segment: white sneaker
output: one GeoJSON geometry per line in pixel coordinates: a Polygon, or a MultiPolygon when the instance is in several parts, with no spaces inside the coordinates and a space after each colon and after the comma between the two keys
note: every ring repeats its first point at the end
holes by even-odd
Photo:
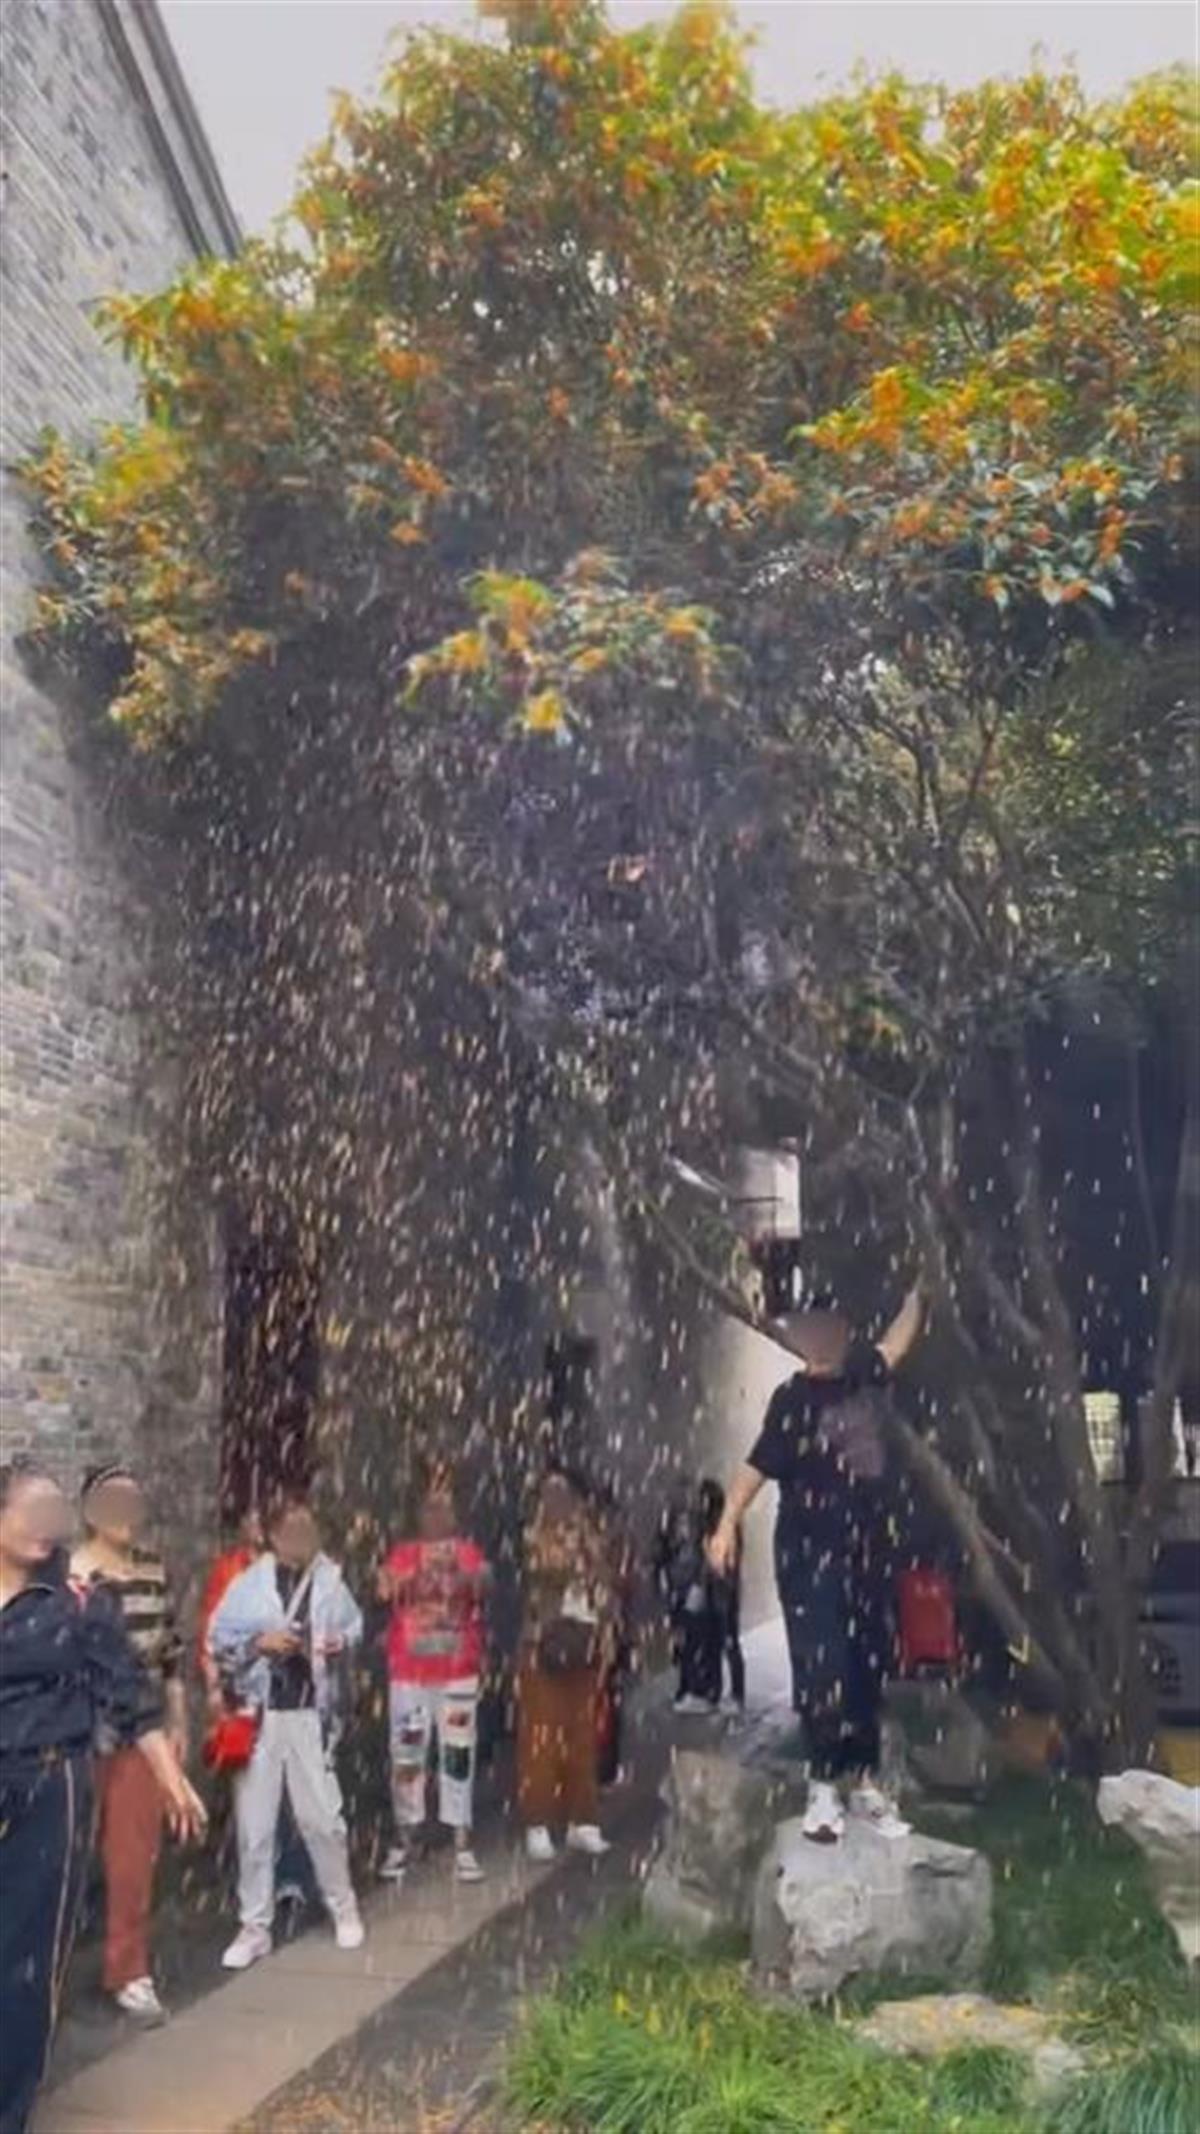
{"type": "Polygon", "coordinates": [[[121,2011],[143,2027],[157,2027],[167,2021],[167,2012],[159,1999],[153,1980],[148,1975],[130,1982],[113,1996],[116,2005],[121,2011]]]}
{"type": "Polygon", "coordinates": [[[379,1878],[384,1881],[399,1882],[404,1878],[409,1864],[410,1855],[407,1847],[393,1844],[378,1869],[379,1878]]]}
{"type": "Polygon", "coordinates": [[[555,1847],[549,1831],[545,1826],[533,1826],[526,1832],[526,1853],[530,1861],[537,1864],[546,1864],[554,1860],[556,1856],[555,1847]]]}
{"type": "Polygon", "coordinates": [[[476,1884],[485,1880],[485,1871],[471,1847],[459,1847],[455,1849],[454,1864],[454,1876],[458,1882],[466,1884],[476,1884]]]}
{"type": "Polygon", "coordinates": [[[603,1836],[598,1826],[590,1824],[574,1825],[568,1827],[566,1842],[568,1849],[593,1857],[604,1856],[611,1848],[609,1841],[603,1836]]]}
{"type": "Polygon", "coordinates": [[[807,1806],[802,1822],[802,1835],[815,1843],[831,1844],[839,1842],[844,1835],[845,1815],[841,1801],[834,1787],[827,1782],[815,1782],[811,1787],[807,1806]]]}
{"type": "Polygon", "coordinates": [[[222,1967],[237,1971],[248,1969],[256,1962],[271,1953],[272,1939],[269,1931],[260,1927],[246,1926],[241,1928],[235,1939],[226,1949],[222,1957],[222,1967]]]}
{"type": "Polygon", "coordinates": [[[910,1834],[912,1826],[901,1816],[893,1800],[872,1780],[864,1780],[850,1793],[849,1812],[856,1818],[867,1822],[880,1835],[887,1838],[900,1838],[910,1834]]]}
{"type": "Polygon", "coordinates": [[[361,1948],[365,1940],[365,1929],[356,1903],[352,1899],[333,1916],[336,1946],[339,1950],[352,1951],[361,1948]]]}
{"type": "Polygon", "coordinates": [[[720,1709],[717,1704],[695,1695],[688,1694],[675,1699],[673,1708],[676,1713],[689,1716],[712,1716],[720,1709]]]}

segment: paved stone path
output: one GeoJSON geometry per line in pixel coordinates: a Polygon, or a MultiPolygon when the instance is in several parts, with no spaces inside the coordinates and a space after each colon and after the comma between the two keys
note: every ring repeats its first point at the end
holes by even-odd
{"type": "Polygon", "coordinates": [[[548,1982],[584,1933],[629,1902],[648,1855],[656,1819],[654,1798],[641,1791],[627,1799],[609,1826],[615,1840],[613,1851],[601,1863],[575,1859],[535,1883],[524,1896],[423,1972],[358,2029],[265,2101],[237,2134],[427,2134],[491,2134],[496,2124],[495,2097],[503,2050],[524,2001],[548,1982]]]}
{"type": "MultiPolygon", "coordinates": [[[[34,2134],[493,2134],[492,2092],[501,2050],[523,1997],[540,1986],[597,1918],[636,1890],[654,1832],[658,1786],[673,1740],[700,1740],[717,1721],[673,1721],[661,1683],[635,1702],[629,1719],[630,1782],[612,1795],[606,1814],[615,1849],[602,1863],[565,1859],[548,1868],[530,1868],[497,1806],[482,1827],[478,1844],[489,1878],[478,1887],[457,1887],[449,1878],[448,1854],[436,1854],[395,1889],[377,1888],[364,1905],[369,1934],[363,1951],[341,1954],[324,1925],[305,1933],[244,1974],[230,1977],[216,1967],[229,1921],[182,1921],[174,2017],[165,2029],[116,2042],[110,2016],[87,2052],[77,2036],[39,2108],[34,2134]]],[[[781,1642],[770,1627],[746,1641],[754,1703],[774,1704],[781,1689],[781,1642]]]]}

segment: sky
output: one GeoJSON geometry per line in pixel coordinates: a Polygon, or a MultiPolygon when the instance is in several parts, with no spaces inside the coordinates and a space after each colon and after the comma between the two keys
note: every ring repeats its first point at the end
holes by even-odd
{"type": "MultiPolygon", "coordinates": [[[[1196,56],[1196,14],[1192,6],[1173,0],[1053,0],[1037,7],[1022,0],[844,0],[808,5],[802,0],[745,0],[739,17],[757,39],[755,66],[760,93],[782,104],[806,101],[845,80],[858,61],[880,71],[893,65],[916,77],[936,76],[957,86],[1022,69],[1038,47],[1051,62],[1073,57],[1089,91],[1104,95],[1146,71],[1196,56]]],[[[474,34],[478,25],[473,0],[161,0],[161,8],[240,221],[251,232],[264,228],[290,198],[298,160],[325,130],[329,96],[337,88],[359,94],[372,87],[391,37],[424,23],[474,34]]],[[[609,13],[618,23],[633,23],[675,12],[653,0],[614,0],[609,13]]]]}

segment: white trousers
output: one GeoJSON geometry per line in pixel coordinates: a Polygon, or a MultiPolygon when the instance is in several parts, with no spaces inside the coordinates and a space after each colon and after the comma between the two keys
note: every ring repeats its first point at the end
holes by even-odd
{"type": "Polygon", "coordinates": [[[461,1679],[441,1686],[393,1681],[390,1686],[390,1733],[393,1807],[399,1831],[423,1825],[426,1815],[426,1783],[432,1743],[436,1734],[439,1821],[456,1830],[471,1829],[479,1694],[478,1678],[461,1679]]]}
{"type": "Polygon", "coordinates": [[[355,1903],[349,1871],[346,1827],[339,1784],[323,1742],[318,1714],[313,1710],[266,1711],[251,1761],[234,1779],[239,1865],[239,1912],[242,1926],[270,1929],[274,1913],[277,1828],[285,1783],[297,1827],[310,1856],[318,1888],[331,1913],[336,1915],[355,1903]]]}

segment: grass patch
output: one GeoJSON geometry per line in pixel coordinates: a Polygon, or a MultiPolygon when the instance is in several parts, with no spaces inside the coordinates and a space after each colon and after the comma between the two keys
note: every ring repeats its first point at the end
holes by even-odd
{"type": "Polygon", "coordinates": [[[749,1994],[741,1967],[710,1958],[692,1959],[638,1937],[627,1970],[611,1942],[599,1961],[589,1952],[586,1983],[569,1974],[562,1990],[534,2005],[509,2065],[508,2104],[514,2126],[557,2134],[1016,2134],[1011,2105],[1020,2096],[1015,2071],[996,2065],[1005,2056],[960,2054],[937,2069],[876,2054],[823,2014],[766,2007],[749,1994]]]}
{"type": "MultiPolygon", "coordinates": [[[[996,1876],[995,1941],[986,1986],[999,1997],[1048,2007],[1096,2052],[1096,2066],[1049,2111],[1031,2098],[1028,2071],[1020,2057],[991,2048],[963,2048],[933,2063],[884,2056],[860,2041],[831,2013],[765,2004],[751,1991],[744,1966],[727,1947],[686,1955],[631,1917],[617,1922],[588,1943],[552,1992],[531,2007],[509,2060],[507,2103],[512,2127],[544,2134],[1190,2134],[1200,2121],[1200,2065],[1188,2027],[1195,2019],[1195,1995],[1172,1938],[1154,1910],[1138,1855],[1124,1839],[1100,1827],[1086,1798],[1070,1787],[1051,1789],[1033,1782],[1009,1785],[956,1837],[987,1850],[996,1876]]],[[[881,1996],[868,1985],[846,2000],[856,2007],[881,1996]]]]}
{"type": "Polygon", "coordinates": [[[1194,2134],[1200,2123],[1200,2061],[1195,2052],[1180,2044],[1162,2044],[1091,2074],[1074,2086],[1048,2120],[1047,2134],[1194,2134]]]}
{"type": "Polygon", "coordinates": [[[1028,2067],[1018,2054],[996,2046],[974,2046],[951,2052],[933,2064],[931,2099],[940,2112],[959,2115],[982,2112],[1019,2114],[1024,2106],[1029,2085],[1028,2067]]]}
{"type": "Polygon", "coordinates": [[[1154,1904],[1141,1855],[1122,1833],[1101,1826],[1088,1795],[1070,1782],[1051,1786],[1033,1779],[1007,1783],[956,1836],[988,1854],[995,1875],[994,1936],[984,1985],[997,1999],[1027,2001],[1058,2014],[1065,2033],[1085,2044],[1130,2048],[1195,2016],[1196,1999],[1174,1937],[1154,1904]]]}

